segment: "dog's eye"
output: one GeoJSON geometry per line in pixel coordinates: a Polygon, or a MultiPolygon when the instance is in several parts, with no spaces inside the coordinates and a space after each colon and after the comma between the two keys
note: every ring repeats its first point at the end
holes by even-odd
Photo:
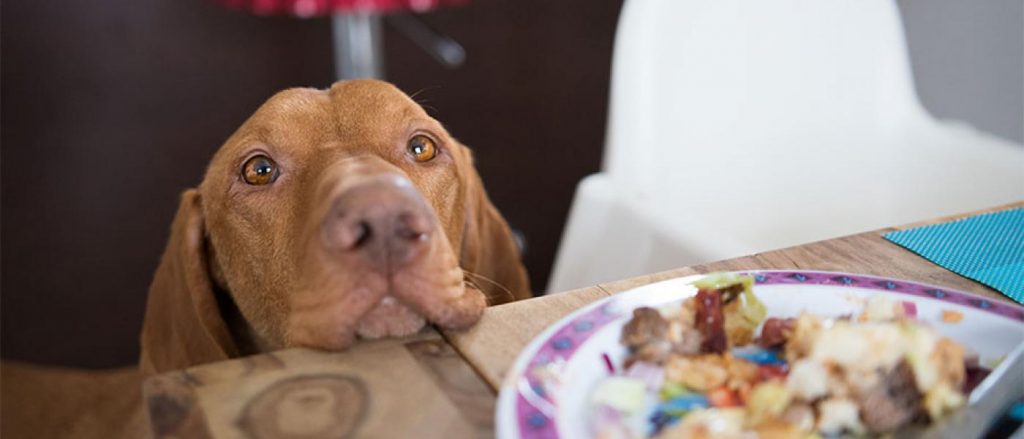
{"type": "Polygon", "coordinates": [[[257,155],[247,160],[244,164],[242,170],[242,176],[245,182],[251,185],[265,185],[273,182],[278,177],[278,171],[276,163],[271,159],[264,155],[257,155]]]}
{"type": "Polygon", "coordinates": [[[434,141],[428,137],[423,135],[416,135],[409,141],[408,148],[408,152],[414,157],[417,162],[426,162],[434,158],[437,153],[436,147],[434,141]]]}

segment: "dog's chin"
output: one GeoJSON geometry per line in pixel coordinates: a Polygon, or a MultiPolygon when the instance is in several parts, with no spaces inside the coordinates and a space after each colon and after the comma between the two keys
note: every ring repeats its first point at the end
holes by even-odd
{"type": "Polygon", "coordinates": [[[356,329],[356,334],[360,337],[366,339],[374,339],[388,337],[399,337],[414,334],[424,327],[426,323],[425,319],[400,302],[390,296],[385,296],[376,307],[370,311],[360,320],[356,329]]]}

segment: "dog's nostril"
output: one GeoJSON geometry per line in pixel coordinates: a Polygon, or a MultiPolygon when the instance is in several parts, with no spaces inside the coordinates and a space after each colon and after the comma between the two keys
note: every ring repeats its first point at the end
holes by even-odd
{"type": "Polygon", "coordinates": [[[412,241],[426,239],[427,235],[430,230],[430,223],[421,215],[410,213],[403,213],[398,216],[395,228],[395,233],[397,237],[412,241]]]}
{"type": "Polygon", "coordinates": [[[414,241],[421,240],[426,238],[426,234],[417,232],[403,226],[399,226],[396,232],[397,237],[410,241],[414,241]]]}
{"type": "Polygon", "coordinates": [[[355,239],[352,248],[358,248],[362,246],[372,238],[372,229],[369,223],[365,221],[359,221],[355,226],[355,239]]]}

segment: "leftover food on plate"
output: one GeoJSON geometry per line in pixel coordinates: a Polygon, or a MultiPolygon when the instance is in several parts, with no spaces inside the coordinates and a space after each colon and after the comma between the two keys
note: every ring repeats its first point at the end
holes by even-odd
{"type": "Polygon", "coordinates": [[[694,282],[698,294],[683,301],[659,309],[639,307],[623,328],[619,342],[629,351],[624,361],[591,391],[589,427],[596,438],[656,437],[661,438],[805,438],[878,435],[937,420],[964,405],[969,387],[980,380],[975,358],[964,346],[935,332],[929,325],[914,318],[912,307],[878,296],[869,299],[859,315],[823,316],[807,312],[795,317],[768,317],[765,306],[754,293],[751,277],[719,272],[694,282]]]}

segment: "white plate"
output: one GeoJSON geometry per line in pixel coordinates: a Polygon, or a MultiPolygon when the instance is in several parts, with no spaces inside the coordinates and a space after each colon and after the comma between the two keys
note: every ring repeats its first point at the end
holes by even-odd
{"type": "MultiPolygon", "coordinates": [[[[580,438],[588,436],[588,410],[587,397],[597,381],[608,374],[602,354],[607,354],[615,365],[621,364],[627,352],[618,342],[622,327],[630,317],[633,309],[642,306],[656,307],[682,300],[695,294],[697,290],[689,284],[700,276],[690,276],[642,286],[593,303],[561,319],[536,337],[520,354],[503,382],[496,411],[497,436],[504,439],[523,438],[580,438]]],[[[836,316],[860,312],[867,297],[883,295],[914,307],[919,320],[932,324],[939,332],[960,342],[980,354],[982,364],[996,360],[1024,341],[1024,307],[931,285],[872,276],[830,272],[804,271],[753,271],[755,293],[765,303],[770,317],[793,317],[805,310],[821,316],[836,316]],[[956,323],[944,323],[940,317],[945,309],[962,312],[963,319],[956,323]]]]}

